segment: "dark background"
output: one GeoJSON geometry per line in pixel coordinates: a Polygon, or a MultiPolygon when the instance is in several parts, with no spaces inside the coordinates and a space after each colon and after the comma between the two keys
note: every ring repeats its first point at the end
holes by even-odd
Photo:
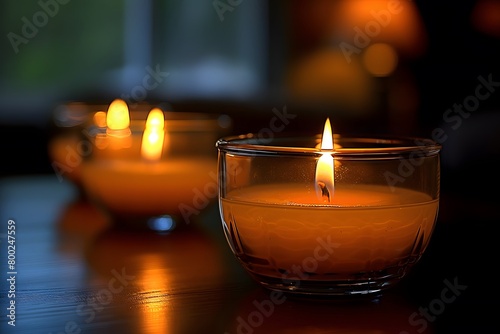
{"type": "MultiPolygon", "coordinates": [[[[8,33],[23,37],[24,19],[33,23],[33,16],[43,8],[37,3],[0,2],[2,17],[1,26],[4,38],[0,46],[0,120],[2,144],[15,137],[16,148],[10,154],[19,153],[14,163],[2,164],[2,174],[51,173],[45,147],[52,114],[57,105],[69,101],[98,101],[108,105],[114,98],[131,94],[147,73],[145,67],[156,68],[169,73],[168,77],[143,98],[149,101],[167,101],[178,110],[223,112],[234,117],[235,132],[256,131],[269,123],[273,108],[281,109],[286,105],[291,113],[300,115],[300,121],[290,123],[288,131],[318,132],[326,116],[330,117],[336,132],[383,132],[431,137],[433,128],[443,127],[448,137],[443,154],[445,167],[463,167],[496,152],[483,153],[485,141],[490,149],[495,149],[497,116],[499,98],[496,92],[486,99],[455,129],[443,121],[444,112],[474,93],[480,76],[498,82],[499,36],[498,3],[490,0],[438,3],[410,2],[420,27],[400,33],[398,38],[407,40],[407,50],[398,50],[400,58],[396,70],[384,78],[371,77],[357,81],[349,79],[359,75],[348,62],[317,63],[309,68],[333,69],[327,80],[314,74],[298,76],[303,85],[295,88],[292,73],[321,51],[335,50],[339,53],[340,31],[347,31],[343,41],[354,45],[353,27],[365,28],[370,16],[350,22],[350,26],[339,28],[337,15],[346,15],[341,9],[341,1],[311,1],[306,4],[300,1],[237,1],[219,16],[213,4],[152,1],[141,3],[114,0],[107,3],[71,1],[58,7],[56,14],[39,27],[35,36],[18,45],[16,54],[8,33]],[[305,85],[325,93],[319,99],[305,95],[300,90],[305,85]],[[359,93],[361,84],[370,82],[370,93],[359,93]],[[392,101],[394,96],[400,97],[397,107],[392,101]]],[[[391,29],[390,25],[369,43],[400,41],[383,34],[391,29]]]]}
{"type": "MultiPolygon", "coordinates": [[[[432,137],[434,128],[442,128],[447,139],[442,140],[441,210],[435,233],[423,260],[424,271],[415,271],[407,284],[416,288],[413,295],[419,305],[426,305],[440,294],[444,280],[456,279],[468,288],[436,320],[436,329],[445,332],[489,332],[495,327],[496,305],[496,229],[500,216],[497,212],[500,108],[500,85],[454,128],[443,119],[444,112],[475,94],[479,76],[500,83],[500,2],[491,0],[461,1],[412,1],[404,8],[416,15],[420,28],[399,32],[409,49],[396,49],[399,54],[398,67],[387,77],[375,77],[364,71],[352,69],[357,65],[338,60],[340,40],[352,43],[352,27],[365,27],[366,22],[360,21],[350,26],[335,25],[350,12],[341,12],[341,1],[241,1],[223,14],[223,21],[210,1],[93,1],[74,0],[59,6],[58,10],[28,43],[19,45],[19,52],[14,52],[8,33],[22,35],[23,17],[30,19],[41,7],[37,2],[0,1],[0,10],[0,146],[2,153],[0,177],[54,174],[46,147],[52,134],[52,115],[57,105],[70,101],[79,101],[108,103],[122,94],[130,93],[146,74],[145,66],[158,67],[171,74],[156,89],[147,92],[146,101],[170,102],[173,110],[226,113],[232,117],[235,134],[258,131],[269,124],[273,108],[286,109],[297,116],[285,130],[318,134],[326,117],[330,117],[337,132],[388,133],[432,137]],[[334,55],[331,63],[308,61],[318,54],[334,55]],[[303,63],[314,64],[299,77],[292,76],[303,63]],[[304,97],[304,86],[323,94],[304,97]],[[369,93],[363,94],[362,82],[370,84],[369,93]],[[331,72],[325,79],[317,74],[331,72]]],[[[384,33],[373,37],[371,43],[382,42],[391,44],[393,40],[384,33]]]]}

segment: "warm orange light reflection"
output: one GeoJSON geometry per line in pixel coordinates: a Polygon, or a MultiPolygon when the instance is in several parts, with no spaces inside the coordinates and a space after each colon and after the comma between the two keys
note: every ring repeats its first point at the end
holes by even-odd
{"type": "Polygon", "coordinates": [[[374,104],[372,98],[375,91],[375,87],[371,77],[366,71],[358,58],[354,57],[349,64],[341,51],[334,49],[325,49],[312,52],[296,62],[291,68],[287,78],[287,84],[293,97],[306,102],[316,103],[319,101],[329,103],[333,103],[346,109],[359,114],[369,114],[373,109],[374,104]]]}
{"type": "Polygon", "coordinates": [[[471,18],[473,26],[478,30],[482,32],[496,37],[500,37],[500,2],[495,0],[481,0],[476,2],[476,4],[472,12],[471,18]]]}
{"type": "Polygon", "coordinates": [[[94,143],[97,148],[101,150],[103,150],[107,148],[109,144],[108,138],[107,138],[105,134],[97,134],[94,140],[94,143]]]}
{"type": "Polygon", "coordinates": [[[154,108],[149,112],[145,128],[142,139],[141,153],[142,157],[148,160],[155,161],[159,160],[161,157],[163,149],[164,137],[164,115],[162,111],[158,108],[154,108]]]}
{"type": "Polygon", "coordinates": [[[109,135],[120,136],[125,136],[130,135],[130,128],[129,130],[130,123],[130,119],[129,110],[126,102],[120,99],[115,99],[108,108],[107,116],[106,120],[107,126],[107,132],[109,135]]]}
{"type": "Polygon", "coordinates": [[[335,31],[349,31],[354,35],[346,41],[359,47],[355,42],[357,40],[371,43],[378,42],[384,42],[392,45],[397,51],[405,54],[410,57],[419,56],[426,50],[427,38],[422,19],[418,8],[413,1],[375,0],[344,0],[340,2],[340,8],[336,11],[335,15],[337,19],[331,21],[335,23],[334,27],[335,31]],[[340,27],[336,24],[340,23],[340,27]]]}
{"type": "Polygon", "coordinates": [[[397,65],[398,61],[398,56],[395,50],[391,45],[384,43],[377,43],[368,47],[363,55],[363,62],[366,68],[371,74],[375,76],[384,77],[389,75],[393,72],[397,65]]]}
{"type": "MultiPolygon", "coordinates": [[[[334,159],[331,152],[323,152],[318,162],[316,168],[315,182],[316,184],[316,190],[318,197],[324,202],[330,202],[334,191],[334,159]]],[[[324,128],[321,144],[321,150],[333,150],[334,146],[331,125],[329,119],[327,118],[324,128]]]]}
{"type": "Polygon", "coordinates": [[[143,300],[140,311],[141,325],[142,333],[171,333],[173,328],[170,317],[169,308],[171,308],[170,299],[164,292],[169,286],[170,281],[169,272],[163,268],[162,257],[155,254],[143,256],[144,267],[138,278],[138,284],[141,290],[141,296],[143,296],[143,300]]]}

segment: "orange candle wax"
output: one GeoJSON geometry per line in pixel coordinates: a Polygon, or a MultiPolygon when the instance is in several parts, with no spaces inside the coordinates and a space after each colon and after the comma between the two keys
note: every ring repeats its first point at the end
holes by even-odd
{"type": "Polygon", "coordinates": [[[326,258],[316,262],[313,278],[321,279],[322,275],[339,275],[375,271],[390,267],[397,267],[401,262],[420,257],[429,241],[433,229],[438,206],[438,200],[432,200],[429,195],[416,191],[400,188],[390,191],[388,187],[372,185],[355,185],[336,187],[330,203],[326,204],[320,202],[314,189],[306,193],[303,186],[291,184],[275,184],[271,185],[260,185],[230,192],[221,201],[224,220],[235,225],[227,227],[237,231],[239,239],[239,247],[244,250],[253,272],[280,278],[282,273],[302,264],[305,259],[314,257],[314,250],[323,247],[322,253],[326,258]]]}
{"type": "Polygon", "coordinates": [[[180,214],[179,208],[182,203],[191,207],[197,190],[203,190],[206,185],[214,182],[213,176],[216,172],[216,160],[212,158],[194,157],[179,158],[169,160],[152,162],[140,160],[103,160],[89,161],[83,166],[82,177],[85,187],[90,195],[103,204],[109,211],[122,214],[145,215],[180,214]]]}
{"type": "MultiPolygon", "coordinates": [[[[136,134],[131,134],[129,128],[128,111],[125,104],[119,100],[113,103],[117,106],[109,109],[115,113],[108,113],[108,126],[113,125],[107,132],[107,136],[102,140],[113,139],[115,145],[111,147],[106,146],[103,150],[95,152],[94,156],[85,163],[82,173],[84,185],[89,195],[94,198],[110,212],[121,217],[138,216],[178,215],[182,213],[182,205],[189,207],[193,206],[196,190],[203,189],[208,184],[214,182],[213,177],[216,173],[216,159],[203,154],[181,153],[172,154],[168,152],[163,156],[164,151],[168,151],[168,133],[166,133],[164,115],[162,109],[154,108],[149,112],[144,129],[140,136],[136,134]],[[128,147],[121,145],[125,139],[129,142],[128,147]],[[110,122],[114,118],[119,121],[110,122]]],[[[189,142],[190,137],[185,133],[182,138],[189,142]]]]}

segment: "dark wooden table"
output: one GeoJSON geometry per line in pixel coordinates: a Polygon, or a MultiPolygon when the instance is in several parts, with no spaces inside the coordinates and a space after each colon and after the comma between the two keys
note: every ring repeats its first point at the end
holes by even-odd
{"type": "Polygon", "coordinates": [[[0,178],[1,276],[1,333],[294,333],[449,333],[463,332],[485,333],[493,330],[497,302],[492,294],[495,285],[488,276],[495,265],[488,258],[493,231],[486,215],[473,222],[473,227],[460,223],[459,215],[466,219],[467,215],[454,213],[458,205],[471,205],[467,201],[444,196],[437,227],[425,256],[405,280],[379,298],[371,300],[306,300],[283,296],[278,300],[270,298],[269,293],[254,283],[238,264],[224,239],[216,201],[206,208],[189,227],[167,235],[123,230],[111,224],[96,208],[80,197],[76,187],[67,181],[60,183],[54,174],[0,178]],[[8,223],[15,226],[15,267],[8,268],[8,223]],[[450,284],[457,288],[451,293],[450,284]]]}

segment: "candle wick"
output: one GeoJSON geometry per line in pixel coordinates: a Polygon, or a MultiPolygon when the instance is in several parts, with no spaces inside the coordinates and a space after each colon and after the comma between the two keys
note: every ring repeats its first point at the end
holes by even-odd
{"type": "Polygon", "coordinates": [[[328,188],[324,182],[320,181],[318,181],[318,186],[319,186],[321,190],[321,194],[324,202],[330,202],[330,192],[328,188]]]}

